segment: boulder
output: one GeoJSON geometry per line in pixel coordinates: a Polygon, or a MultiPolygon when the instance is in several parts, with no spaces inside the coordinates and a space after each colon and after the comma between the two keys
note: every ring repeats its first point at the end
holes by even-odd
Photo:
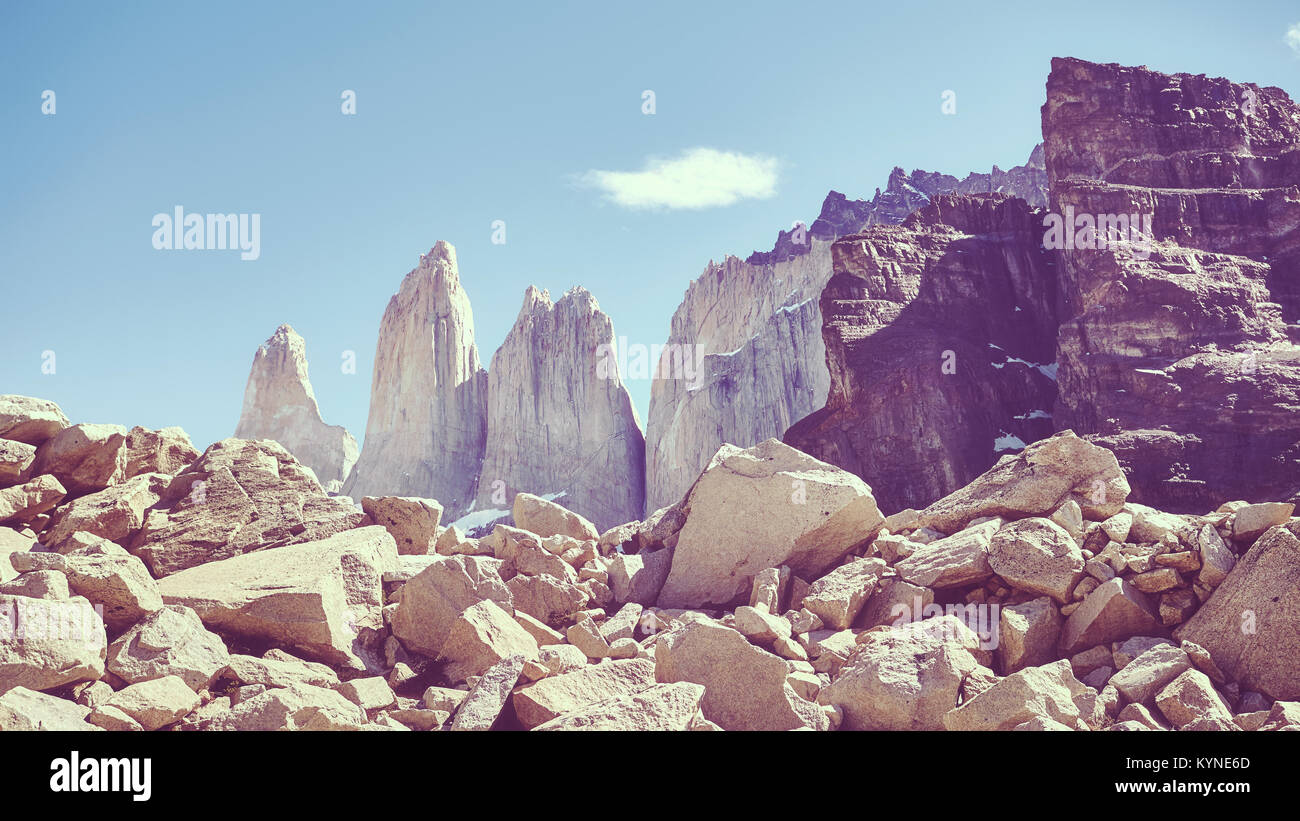
{"type": "Polygon", "coordinates": [[[179,676],[171,675],[132,684],[114,693],[97,710],[107,707],[116,708],[140,724],[142,728],[148,731],[156,730],[173,723],[196,709],[200,703],[199,695],[179,676]]]}
{"type": "Polygon", "coordinates": [[[812,583],[803,599],[803,607],[814,613],[827,625],[840,629],[847,629],[857,617],[863,606],[874,591],[887,567],[883,560],[875,558],[855,560],[839,567],[812,583]]]}
{"type": "Polygon", "coordinates": [[[993,534],[998,530],[999,522],[995,520],[976,525],[925,545],[894,565],[899,577],[912,584],[933,589],[968,585],[985,580],[993,574],[988,562],[988,550],[993,534]]]}
{"type": "Polygon", "coordinates": [[[80,597],[59,601],[0,594],[0,693],[19,687],[43,691],[82,681],[98,680],[104,675],[107,640],[104,623],[89,601],[80,597]]]}
{"type": "Polygon", "coordinates": [[[1136,635],[1159,635],[1165,632],[1154,605],[1147,596],[1124,579],[1117,577],[1100,585],[1085,598],[1080,606],[1071,612],[1061,633],[1060,644],[1061,653],[1068,656],[1102,643],[1120,640],[1136,635]]]}
{"type": "Polygon", "coordinates": [[[393,634],[409,651],[433,658],[438,657],[447,634],[455,620],[463,610],[483,600],[492,600],[509,612],[513,610],[511,593],[499,574],[500,560],[469,556],[454,556],[439,559],[404,585],[390,624],[393,634]]]}
{"type": "Polygon", "coordinates": [[[57,478],[51,475],[41,475],[23,484],[0,490],[0,522],[21,523],[30,522],[36,517],[52,509],[64,498],[66,491],[57,478]]]}
{"type": "Polygon", "coordinates": [[[262,658],[233,653],[229,657],[229,671],[235,680],[247,685],[261,685],[268,688],[283,688],[301,685],[331,689],[341,683],[338,674],[324,664],[303,660],[277,649],[269,650],[262,658]]]}
{"type": "MultiPolygon", "coordinates": [[[[999,640],[996,652],[1002,674],[1008,675],[1026,667],[1037,667],[1054,661],[1063,620],[1057,607],[1049,597],[1044,596],[1021,604],[1004,606],[1000,609],[999,640]]],[[[1108,651],[1105,658],[1109,664],[1110,656],[1108,651]]]]}
{"type": "Polygon", "coordinates": [[[360,707],[333,690],[315,686],[295,683],[288,686],[270,689],[232,707],[228,714],[213,722],[212,729],[240,731],[358,730],[366,723],[366,715],[360,707]]]}
{"type": "Polygon", "coordinates": [[[618,694],[603,700],[585,704],[534,728],[539,731],[572,730],[654,731],[678,731],[694,729],[701,712],[701,704],[707,689],[702,685],[685,682],[655,684],[634,693],[618,694]]]}
{"type": "Polygon", "coordinates": [[[85,719],[92,709],[71,701],[19,686],[0,693],[0,731],[84,731],[101,729],[87,723],[85,719]]]}
{"type": "Polygon", "coordinates": [[[68,494],[74,496],[92,493],[121,482],[126,478],[126,429],[119,425],[82,423],[63,429],[38,448],[32,468],[33,474],[50,474],[56,477],[67,490],[68,494]]]}
{"type": "Polygon", "coordinates": [[[161,609],[163,604],[158,585],[141,560],[112,542],[93,539],[90,544],[76,549],[62,556],[62,570],[72,591],[103,608],[102,616],[107,626],[115,632],[124,630],[146,616],[161,609]]]}
{"type": "Polygon", "coordinates": [[[368,496],[362,498],[362,508],[375,524],[385,527],[394,538],[399,554],[409,554],[422,555],[434,552],[434,546],[437,541],[439,521],[442,514],[442,507],[434,500],[415,497],[400,497],[392,496],[378,497],[368,496]]]}
{"type": "Polygon", "coordinates": [[[184,605],[194,610],[210,629],[295,649],[321,662],[360,670],[366,666],[358,654],[362,629],[382,627],[383,592],[381,578],[384,571],[396,563],[396,544],[383,527],[371,526],[340,533],[321,540],[249,553],[183,570],[165,578],[158,584],[165,603],[184,605]]]}
{"type": "Polygon", "coordinates": [[[1236,511],[1233,519],[1232,534],[1234,540],[1242,542],[1252,542],[1272,527],[1287,522],[1294,512],[1294,503],[1271,502],[1248,505],[1236,511]]]}
{"type": "Polygon", "coordinates": [[[0,438],[0,488],[22,482],[25,478],[33,462],[36,448],[32,445],[0,438]]]}
{"type": "Polygon", "coordinates": [[[171,478],[163,473],[144,473],[131,478],[122,483],[76,499],[58,509],[52,518],[49,529],[43,538],[46,545],[59,550],[75,532],[84,532],[123,545],[127,544],[143,525],[146,511],[160,500],[171,478]]]}
{"type": "Polygon", "coordinates": [[[1198,670],[1186,670],[1162,689],[1155,697],[1155,703],[1165,717],[1179,730],[1199,720],[1208,719],[1233,722],[1233,712],[1215,689],[1209,677],[1198,670]]]}
{"type": "Polygon", "coordinates": [[[1117,672],[1108,683],[1118,691],[1123,703],[1148,703],[1170,682],[1192,667],[1191,661],[1183,650],[1175,646],[1163,643],[1154,646],[1139,655],[1117,672]]]}
{"type": "Polygon", "coordinates": [[[668,548],[629,555],[617,553],[611,558],[608,567],[609,582],[616,601],[622,603],[632,602],[644,605],[653,605],[658,598],[671,569],[674,551],[668,548]]]}
{"type": "Polygon", "coordinates": [[[176,426],[153,430],[136,425],[127,433],[125,476],[130,477],[150,473],[174,475],[193,463],[201,455],[183,429],[176,426]]]}
{"type": "Polygon", "coordinates": [[[1074,677],[1068,660],[1060,660],[1050,664],[1022,669],[1006,677],[942,717],[944,728],[951,731],[980,730],[1009,730],[1034,719],[1054,722],[1075,730],[1089,730],[1096,721],[1096,691],[1084,685],[1074,677]]]}
{"type": "Polygon", "coordinates": [[[195,692],[209,688],[227,668],[231,657],[220,637],[205,628],[197,613],[188,607],[177,605],[168,605],[143,618],[114,641],[107,650],[106,669],[129,684],[167,676],[178,676],[195,692]]]}
{"type": "Polygon", "coordinates": [[[661,683],[687,681],[702,685],[707,689],[701,705],[704,716],[727,730],[787,730],[799,728],[827,729],[830,721],[819,706],[797,695],[786,680],[788,672],[787,661],[750,643],[737,631],[713,620],[699,620],[686,623],[658,636],[655,646],[656,679],[661,683]]]}
{"type": "Polygon", "coordinates": [[[482,675],[490,668],[509,656],[518,655],[526,661],[536,661],[538,657],[538,646],[535,638],[520,626],[511,615],[489,598],[466,608],[455,618],[441,647],[440,657],[448,662],[445,672],[451,681],[462,681],[472,676],[482,675]]]}
{"type": "Polygon", "coordinates": [[[1295,674],[1300,667],[1300,600],[1295,591],[1300,588],[1300,520],[1293,519],[1262,536],[1239,560],[1213,594],[1189,620],[1174,632],[1178,639],[1194,642],[1207,650],[1223,673],[1246,689],[1262,692],[1277,700],[1300,700],[1300,678],[1295,674]]]}
{"type": "Polygon", "coordinates": [[[517,654],[503,658],[485,672],[460,705],[449,729],[455,731],[489,731],[497,720],[521,674],[525,663],[524,655],[517,654]]]}
{"type": "Polygon", "coordinates": [[[994,534],[989,545],[989,567],[1011,587],[1037,595],[1048,595],[1060,604],[1068,603],[1075,586],[1083,576],[1084,558],[1077,543],[1064,528],[1045,518],[1026,518],[1005,525],[994,534]]]}
{"type": "Polygon", "coordinates": [[[647,658],[607,661],[562,674],[550,676],[515,690],[512,700],[516,716],[524,727],[532,729],[562,715],[586,708],[593,704],[617,697],[637,694],[655,685],[655,663],[647,658]]]}
{"type": "Polygon", "coordinates": [[[31,445],[41,445],[71,424],[57,404],[51,401],[18,395],[0,395],[0,438],[16,441],[31,445]]]}
{"type": "Polygon", "coordinates": [[[556,535],[563,535],[582,540],[599,540],[600,534],[594,525],[583,517],[554,502],[529,493],[519,493],[515,496],[512,508],[512,516],[517,527],[535,534],[543,538],[556,535]]]}

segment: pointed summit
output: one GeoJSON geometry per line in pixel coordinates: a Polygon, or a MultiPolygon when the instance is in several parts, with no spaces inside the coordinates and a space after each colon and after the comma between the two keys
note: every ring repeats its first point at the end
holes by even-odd
{"type": "Polygon", "coordinates": [[[234,436],[244,439],[273,439],[286,448],[302,463],[312,469],[326,490],[337,491],[357,459],[358,449],[355,439],[344,427],[325,424],[322,418],[309,378],[304,339],[289,325],[282,323],[256,352],[245,392],[241,414],[234,436]]]}

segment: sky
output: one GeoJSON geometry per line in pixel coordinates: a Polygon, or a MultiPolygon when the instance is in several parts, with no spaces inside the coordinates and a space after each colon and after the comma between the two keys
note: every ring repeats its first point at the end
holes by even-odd
{"type": "MultiPolygon", "coordinates": [[[[284,322],[306,338],[311,378],[325,420],[364,436],[377,331],[385,306],[407,272],[440,238],[455,245],[485,367],[511,327],[530,283],[559,296],[575,284],[590,289],[628,344],[662,344],[687,286],[710,261],[771,248],[778,230],[815,218],[829,189],[868,199],[896,165],[954,174],[1022,164],[1040,137],[1040,108],[1053,55],[1223,77],[1300,93],[1300,8],[1292,2],[1222,3],[817,3],[811,13],[789,3],[716,4],[696,2],[655,4],[281,3],[2,3],[0,25],[0,391],[53,399],[75,421],[184,427],[199,448],[233,434],[255,349],[284,322]],[[235,250],[156,249],[154,218],[179,206],[186,212],[258,215],[260,248],[254,260],[235,250]],[[941,111],[947,90],[955,92],[956,114],[941,111]],[[354,92],[355,114],[344,114],[344,91],[354,92]]],[[[628,385],[644,421],[651,383],[641,380],[628,385]]]]}

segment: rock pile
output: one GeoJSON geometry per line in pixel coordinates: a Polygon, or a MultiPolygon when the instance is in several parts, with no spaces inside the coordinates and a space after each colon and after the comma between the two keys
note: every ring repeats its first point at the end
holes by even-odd
{"type": "Polygon", "coordinates": [[[678,504],[604,531],[553,501],[519,493],[512,520],[479,539],[440,524],[436,501],[399,497],[367,497],[363,513],[323,491],[313,475],[274,443],[224,440],[185,466],[158,457],[121,459],[128,438],[109,426],[71,426],[54,405],[21,397],[0,397],[0,428],[25,437],[0,490],[0,729],[223,730],[789,730],[880,729],[1271,730],[1300,728],[1300,647],[1294,591],[1300,580],[1300,524],[1291,504],[1231,502],[1203,515],[1170,514],[1128,501],[1129,486],[1113,453],[1065,432],[1037,442],[927,508],[880,512],[873,490],[853,475],[772,439],[747,449],[724,445],[678,504]]]}

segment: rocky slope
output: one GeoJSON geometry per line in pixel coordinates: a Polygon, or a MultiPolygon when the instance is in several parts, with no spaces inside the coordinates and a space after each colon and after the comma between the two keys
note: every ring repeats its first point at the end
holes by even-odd
{"type": "MultiPolygon", "coordinates": [[[[513,498],[514,527],[499,524],[481,540],[440,529],[432,553],[401,553],[394,534],[410,523],[377,524],[342,500],[326,497],[309,473],[276,443],[225,440],[188,465],[171,463],[167,448],[141,448],[133,461],[114,425],[71,425],[53,402],[0,396],[0,433],[22,435],[11,475],[0,480],[0,609],[11,628],[0,632],[0,730],[822,730],[1300,730],[1300,645],[1294,589],[1300,579],[1300,523],[1291,504],[1230,502],[1211,512],[1178,516],[1128,501],[1129,485],[1113,453],[1067,432],[1037,442],[925,509],[883,510],[859,478],[771,439],[749,449],[721,447],[680,504],[600,534],[584,517],[528,493],[513,498]],[[184,557],[183,567],[159,566],[158,556],[184,557]],[[315,506],[312,521],[294,522],[294,511],[315,506]]],[[[409,500],[371,499],[376,515],[409,500]]]]}
{"type": "Polygon", "coordinates": [[[635,409],[621,381],[612,346],[617,343],[612,322],[589,292],[577,287],[553,303],[548,292],[529,287],[517,320],[493,358],[489,372],[486,445],[479,482],[477,510],[491,509],[520,492],[555,498],[604,529],[642,518],[644,501],[644,439],[635,409]]]}
{"type": "Polygon", "coordinates": [[[1192,75],[1054,59],[1042,116],[1052,207],[1056,213],[1141,215],[1153,225],[1148,249],[1078,247],[1061,251],[1064,319],[1060,332],[1058,428],[1068,427],[1114,449],[1131,476],[1138,500],[1174,510],[1199,510],[1232,499],[1293,498],[1300,490],[1300,293],[1300,108],[1281,90],[1192,75]]]}
{"type": "Polygon", "coordinates": [[[487,373],[481,366],[475,342],[470,301],[461,285],[454,247],[440,240],[420,261],[419,266],[407,275],[385,310],[377,343],[367,429],[360,457],[342,492],[352,497],[392,495],[426,497],[438,500],[452,519],[470,507],[475,497],[486,437],[487,373]]]}
{"type": "Polygon", "coordinates": [[[358,458],[358,446],[352,435],[343,426],[327,425],[322,419],[308,375],[305,342],[290,325],[284,324],[259,348],[255,356],[245,391],[241,413],[234,436],[241,439],[272,439],[284,446],[303,464],[312,469],[326,490],[338,491],[358,458]]]}
{"type": "Polygon", "coordinates": [[[832,274],[831,242],[872,225],[897,224],[936,195],[951,192],[1003,192],[1043,205],[1046,177],[1040,146],[1023,166],[960,179],[939,173],[893,169],[884,192],[878,188],[870,201],[850,200],[834,190],[827,195],[818,218],[803,232],[781,231],[772,252],[756,252],[745,260],[728,256],[719,265],[712,262],[690,287],[673,317],[671,331],[652,386],[647,430],[647,510],[675,503],[723,442],[746,446],[783,434],[793,423],[824,406],[830,385],[818,298],[832,274]],[[678,366],[671,358],[684,356],[691,364],[701,357],[700,373],[678,366]]]}

